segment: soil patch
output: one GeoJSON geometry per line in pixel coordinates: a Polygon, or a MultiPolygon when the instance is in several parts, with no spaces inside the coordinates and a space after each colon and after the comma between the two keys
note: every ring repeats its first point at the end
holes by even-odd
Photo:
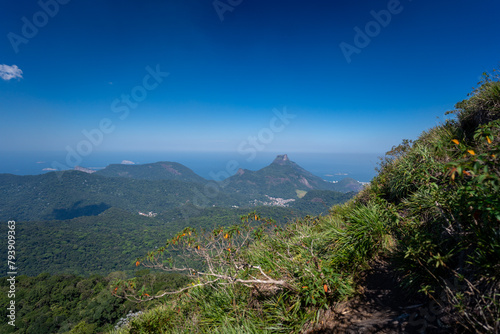
{"type": "Polygon", "coordinates": [[[304,333],[310,334],[323,333],[344,333],[348,334],[361,333],[435,333],[439,334],[455,332],[445,325],[446,316],[438,305],[434,302],[408,298],[400,288],[390,265],[384,261],[379,261],[373,264],[372,269],[366,272],[361,285],[363,291],[359,296],[346,302],[337,304],[333,309],[328,310],[322,314],[320,322],[313,327],[305,329],[304,333]]]}

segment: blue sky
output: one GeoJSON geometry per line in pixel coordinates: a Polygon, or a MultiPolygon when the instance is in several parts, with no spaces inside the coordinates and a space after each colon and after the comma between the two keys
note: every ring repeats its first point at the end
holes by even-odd
{"type": "Polygon", "coordinates": [[[176,1],[172,0],[114,1],[43,0],[3,2],[0,14],[0,65],[5,65],[0,83],[0,152],[80,150],[85,153],[127,151],[239,152],[249,150],[252,136],[264,152],[383,153],[406,138],[414,139],[424,130],[444,119],[444,112],[466,97],[483,73],[500,65],[500,2],[495,0],[467,1],[392,0],[388,1],[266,1],[258,0],[176,1]],[[346,57],[340,43],[348,44],[357,50],[346,57]],[[13,65],[23,72],[12,77],[13,65]],[[357,30],[367,35],[368,41],[359,37],[357,30]],[[94,133],[93,142],[83,134],[94,133]],[[293,117],[280,119],[285,112],[293,117]],[[129,95],[129,105],[122,99],[129,95]],[[373,13],[380,16],[377,22],[373,13]]]}

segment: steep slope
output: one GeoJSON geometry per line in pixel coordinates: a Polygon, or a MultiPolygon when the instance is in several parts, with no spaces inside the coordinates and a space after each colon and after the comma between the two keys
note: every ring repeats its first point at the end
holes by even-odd
{"type": "Polygon", "coordinates": [[[124,177],[133,179],[156,180],[175,180],[189,182],[205,183],[207,181],[187,167],[179,163],[173,162],[162,161],[160,162],[138,165],[116,164],[111,164],[104,169],[96,172],[95,174],[108,177],[124,177]]]}
{"type": "Polygon", "coordinates": [[[239,169],[237,173],[226,180],[227,184],[225,189],[239,193],[251,194],[254,196],[260,196],[267,195],[276,197],[291,198],[297,198],[297,191],[324,190],[338,191],[343,192],[358,191],[362,189],[362,185],[353,179],[343,180],[338,183],[330,183],[307,171],[294,162],[289,160],[288,156],[286,155],[278,155],[270,165],[257,171],[252,171],[244,169],[239,169]]]}

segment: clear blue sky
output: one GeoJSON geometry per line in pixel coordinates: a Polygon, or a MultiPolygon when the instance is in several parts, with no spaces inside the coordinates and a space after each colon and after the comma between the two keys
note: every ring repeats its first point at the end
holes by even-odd
{"type": "Polygon", "coordinates": [[[271,152],[329,152],[376,153],[385,152],[405,138],[415,139],[421,131],[435,125],[454,104],[467,96],[483,72],[498,67],[500,60],[500,2],[496,0],[478,0],[432,1],[428,0],[370,1],[303,1],[223,0],[216,2],[196,0],[99,1],[63,0],[46,1],[46,12],[37,1],[3,1],[0,14],[0,69],[0,151],[63,151],[68,147],[75,149],[86,138],[81,131],[101,131],[103,135],[94,137],[93,152],[120,151],[217,151],[236,152],[250,148],[249,136],[256,136],[260,149],[271,152]],[[296,115],[285,123],[275,118],[274,108],[282,113],[285,107],[288,114],[296,115]],[[369,43],[360,37],[355,44],[356,28],[371,35],[369,43]],[[341,48],[342,43],[358,48],[346,58],[341,48]],[[170,74],[157,76],[159,83],[148,73],[157,69],[170,74]],[[379,24],[371,13],[383,11],[379,24]],[[120,99],[134,93],[128,104],[120,99]]]}

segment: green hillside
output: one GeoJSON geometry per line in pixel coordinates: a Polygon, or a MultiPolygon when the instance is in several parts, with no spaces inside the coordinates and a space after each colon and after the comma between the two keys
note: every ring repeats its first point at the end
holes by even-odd
{"type": "MultiPolygon", "coordinates": [[[[0,201],[2,205],[0,213],[0,220],[15,219],[19,221],[33,220],[70,219],[82,216],[96,216],[111,207],[120,208],[134,213],[151,211],[156,213],[180,206],[187,202],[191,202],[204,192],[203,184],[174,180],[140,180],[136,179],[108,177],[76,171],[67,171],[28,176],[20,176],[8,174],[0,174],[0,201]]],[[[227,206],[240,204],[236,196],[229,196],[219,191],[215,196],[203,196],[204,205],[212,205],[227,206]]]]}
{"type": "MultiPolygon", "coordinates": [[[[252,214],[243,218],[240,224],[205,232],[188,228],[167,241],[165,245],[146,256],[138,263],[170,271],[181,271],[193,280],[182,291],[155,294],[146,287],[131,285],[126,281],[116,281],[114,293],[119,296],[142,301],[151,300],[161,296],[164,304],[138,317],[115,333],[284,333],[367,332],[498,333],[500,326],[500,136],[500,78],[487,76],[469,99],[456,104],[456,118],[426,131],[415,142],[407,141],[392,149],[381,163],[379,175],[366,188],[347,204],[333,207],[328,216],[302,219],[280,228],[264,217],[252,214]],[[349,308],[349,302],[367,291],[380,296],[395,291],[398,285],[405,296],[399,299],[394,312],[376,322],[364,321],[351,316],[357,308],[349,308]],[[363,284],[374,267],[384,274],[375,286],[363,284]],[[170,258],[171,252],[185,254],[191,265],[170,258]]],[[[375,305],[357,305],[372,310],[372,317],[381,312],[375,305]]]]}
{"type": "Polygon", "coordinates": [[[335,205],[344,203],[351,199],[351,198],[355,196],[355,192],[344,193],[326,190],[312,190],[307,192],[304,197],[298,199],[289,206],[292,208],[304,212],[308,212],[312,215],[328,214],[330,208],[335,205]]]}
{"type": "Polygon", "coordinates": [[[96,172],[95,174],[108,177],[122,177],[135,179],[154,180],[174,180],[199,183],[203,184],[208,181],[195,173],[187,167],[179,163],[162,161],[160,162],[138,165],[116,164],[112,164],[103,169],[96,172]]]}

